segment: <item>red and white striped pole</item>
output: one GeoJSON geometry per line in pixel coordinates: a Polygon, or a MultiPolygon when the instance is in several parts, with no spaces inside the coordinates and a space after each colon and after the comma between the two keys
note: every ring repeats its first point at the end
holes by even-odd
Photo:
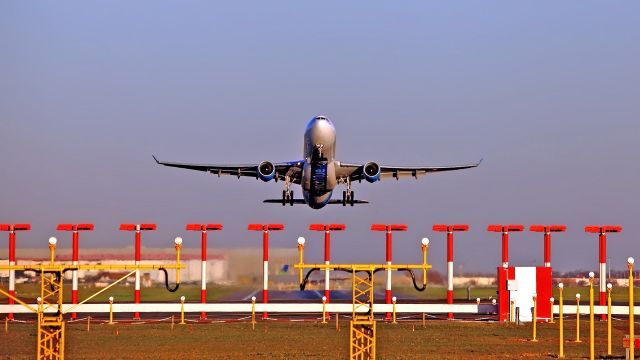
{"type": "MultiPolygon", "coordinates": [[[[94,224],[60,224],[56,227],[58,231],[72,231],[72,265],[79,265],[79,230],[88,230],[90,231],[94,229],[94,224]]],[[[78,304],[78,271],[73,269],[72,274],[72,304],[78,304]]],[[[74,321],[77,317],[77,314],[75,312],[71,314],[71,317],[74,321]]]]}
{"type": "Polygon", "coordinates": [[[535,232],[544,232],[544,253],[543,251],[544,259],[544,267],[551,267],[551,232],[562,232],[566,231],[566,225],[551,225],[547,226],[541,225],[530,225],[530,231],[535,232]]]}
{"type": "MultiPolygon", "coordinates": [[[[468,231],[469,226],[465,224],[455,224],[451,225],[441,224],[436,224],[432,227],[433,231],[446,232],[447,234],[447,304],[453,304],[453,276],[454,246],[453,239],[454,241],[453,231],[468,231]]],[[[448,313],[447,319],[452,320],[453,318],[453,313],[448,313]]]]}
{"type": "MultiPolygon", "coordinates": [[[[263,299],[263,303],[266,304],[268,303],[268,239],[270,230],[284,230],[284,224],[248,224],[248,230],[257,231],[262,231],[263,235],[263,293],[262,291],[263,299]]],[[[268,318],[268,313],[264,311],[262,316],[263,320],[268,318]]]]}
{"type": "MultiPolygon", "coordinates": [[[[156,230],[156,224],[120,224],[120,230],[129,231],[135,231],[135,264],[136,266],[140,265],[141,257],[141,231],[152,230],[156,230]]],[[[136,269],[135,278],[134,303],[139,304],[141,299],[140,292],[140,271],[136,269]]],[[[139,312],[134,312],[133,320],[139,320],[140,316],[139,312]]]]}
{"type": "Polygon", "coordinates": [[[489,231],[502,233],[502,268],[508,268],[509,264],[508,265],[509,258],[508,254],[508,250],[509,232],[520,232],[524,230],[524,226],[519,224],[511,224],[507,225],[489,225],[487,229],[489,231]]]}
{"type": "MultiPolygon", "coordinates": [[[[30,224],[0,224],[0,231],[9,231],[9,266],[16,265],[16,236],[15,231],[27,231],[31,229],[30,224]]],[[[8,292],[10,295],[15,297],[15,270],[11,269],[9,272],[9,290],[8,292]]],[[[14,313],[7,313],[7,320],[14,320],[14,313]]],[[[8,304],[11,305],[15,304],[14,299],[10,297],[8,300],[8,304]]]]}
{"type": "MultiPolygon", "coordinates": [[[[326,265],[330,265],[330,231],[344,231],[347,227],[343,224],[311,224],[308,230],[317,231],[324,231],[324,260],[326,265]]],[[[330,269],[325,269],[325,281],[324,296],[326,299],[325,303],[329,303],[330,299],[330,269]]]]}
{"type": "MultiPolygon", "coordinates": [[[[201,300],[202,305],[206,303],[206,288],[207,278],[206,274],[207,252],[207,230],[222,230],[223,226],[220,224],[186,224],[186,230],[195,231],[201,231],[201,300]]],[[[201,312],[200,318],[201,320],[206,319],[206,312],[201,312]]]]}
{"type": "MultiPolygon", "coordinates": [[[[382,224],[374,224],[370,227],[372,231],[384,231],[386,235],[386,261],[387,265],[392,265],[392,231],[407,231],[407,225],[403,224],[392,224],[388,225],[382,224]]],[[[387,275],[385,297],[385,304],[392,304],[392,283],[391,276],[392,272],[391,268],[387,268],[387,275]]],[[[392,313],[387,311],[386,316],[386,320],[392,320],[392,313]]]]}
{"type": "MultiPolygon", "coordinates": [[[[622,232],[622,226],[586,226],[584,230],[587,232],[599,234],[599,274],[600,306],[607,306],[606,271],[607,266],[606,255],[606,234],[611,233],[622,232]]],[[[602,314],[601,319],[606,321],[606,315],[602,314]]]]}

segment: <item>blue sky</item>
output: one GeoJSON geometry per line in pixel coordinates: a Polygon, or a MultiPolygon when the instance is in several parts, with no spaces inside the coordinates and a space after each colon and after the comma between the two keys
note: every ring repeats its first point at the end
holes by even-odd
{"type": "MultiPolygon", "coordinates": [[[[214,3],[210,2],[32,2],[7,1],[0,3],[0,158],[1,162],[0,222],[31,222],[34,230],[19,237],[19,247],[44,246],[59,222],[94,222],[97,230],[81,237],[83,247],[132,245],[132,234],[117,232],[119,222],[156,222],[159,230],[142,238],[145,246],[169,246],[175,235],[183,235],[186,246],[198,246],[197,236],[182,230],[187,222],[221,222],[226,228],[210,242],[213,247],[259,246],[260,236],[245,230],[249,222],[283,222],[288,230],[273,236],[272,245],[294,247],[298,235],[308,236],[308,260],[321,260],[321,235],[304,230],[312,222],[346,222],[348,232],[334,236],[334,259],[344,262],[384,260],[384,236],[367,230],[373,222],[407,222],[410,232],[396,236],[393,256],[400,262],[418,261],[420,237],[432,237],[431,259],[438,270],[445,271],[445,236],[431,233],[431,224],[443,222],[470,223],[472,231],[456,238],[456,263],[471,271],[493,271],[500,261],[499,235],[485,232],[488,223],[566,223],[571,231],[553,237],[552,263],[556,269],[597,269],[597,238],[581,229],[588,224],[620,224],[625,232],[611,236],[608,249],[614,268],[623,268],[626,256],[640,256],[638,242],[640,124],[640,5],[636,2],[422,2],[324,2],[315,4],[291,1],[214,3]],[[150,154],[169,161],[221,163],[295,160],[301,157],[303,128],[309,119],[320,113],[331,118],[337,129],[337,158],[347,162],[373,161],[391,165],[448,165],[485,160],[479,169],[430,176],[423,179],[356,184],[356,196],[372,201],[371,205],[353,208],[329,207],[319,211],[261,204],[262,199],[280,196],[281,184],[229,177],[220,179],[200,173],[156,166],[150,154]]],[[[528,233],[514,235],[510,248],[512,263],[520,265],[542,264],[542,236],[528,233]]],[[[69,235],[59,234],[65,247],[69,235]]]]}

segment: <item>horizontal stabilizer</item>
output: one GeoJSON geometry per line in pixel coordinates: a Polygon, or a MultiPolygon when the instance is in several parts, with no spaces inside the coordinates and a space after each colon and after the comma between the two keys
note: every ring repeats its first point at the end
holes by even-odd
{"type": "MultiPolygon", "coordinates": [[[[262,201],[264,202],[262,203],[269,203],[282,204],[282,199],[267,199],[262,201]]],[[[307,203],[303,200],[305,199],[293,199],[293,204],[305,204],[307,203]]],[[[286,200],[287,206],[291,200],[286,200]]]]}
{"type": "MultiPolygon", "coordinates": [[[[264,203],[282,204],[282,199],[267,199],[262,201],[264,203]]],[[[343,204],[342,200],[336,199],[331,199],[327,204],[339,205],[343,204]]],[[[292,204],[306,204],[306,202],[302,199],[294,199],[292,204]]],[[[370,202],[366,200],[354,200],[353,203],[356,204],[367,204],[370,202]]],[[[350,202],[347,202],[347,205],[350,205],[350,202]]],[[[289,204],[288,200],[286,204],[289,204]]]]}

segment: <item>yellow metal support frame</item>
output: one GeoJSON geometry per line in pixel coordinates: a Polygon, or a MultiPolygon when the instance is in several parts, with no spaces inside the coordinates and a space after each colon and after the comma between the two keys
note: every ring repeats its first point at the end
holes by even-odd
{"type": "Polygon", "coordinates": [[[0,265],[0,270],[31,270],[40,273],[40,294],[38,308],[35,309],[23,301],[0,289],[0,293],[15,300],[21,305],[37,313],[38,318],[37,327],[37,359],[64,360],[65,323],[63,315],[73,309],[105,291],[132,274],[137,270],[146,270],[175,269],[177,273],[176,279],[179,279],[179,270],[185,267],[179,263],[179,250],[176,264],[158,265],[141,265],[129,264],[107,265],[86,265],[56,264],[52,263],[31,265],[0,265]],[[63,273],[71,270],[131,270],[128,274],[79,303],[63,311],[63,273]]]}
{"type": "MultiPolygon", "coordinates": [[[[334,270],[344,270],[352,272],[352,319],[350,322],[350,359],[355,360],[376,359],[376,323],[373,310],[374,302],[374,272],[379,269],[386,270],[415,269],[422,270],[424,275],[428,269],[431,269],[431,265],[426,263],[426,255],[423,259],[423,264],[305,264],[301,261],[294,265],[302,275],[303,269],[334,270]]],[[[422,283],[426,285],[426,275],[422,283]]],[[[300,254],[302,260],[302,251],[300,254]]]]}

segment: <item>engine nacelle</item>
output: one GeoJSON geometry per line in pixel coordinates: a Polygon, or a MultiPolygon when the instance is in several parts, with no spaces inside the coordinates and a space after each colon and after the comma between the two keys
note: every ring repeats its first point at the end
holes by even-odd
{"type": "Polygon", "coordinates": [[[258,176],[262,181],[266,182],[270,181],[275,178],[275,167],[272,162],[266,161],[262,161],[258,166],[257,173],[258,171],[258,176]]]}
{"type": "Polygon", "coordinates": [[[380,167],[377,163],[373,162],[367,162],[363,167],[363,173],[365,180],[371,183],[373,183],[380,180],[380,174],[381,172],[380,167]]]}

